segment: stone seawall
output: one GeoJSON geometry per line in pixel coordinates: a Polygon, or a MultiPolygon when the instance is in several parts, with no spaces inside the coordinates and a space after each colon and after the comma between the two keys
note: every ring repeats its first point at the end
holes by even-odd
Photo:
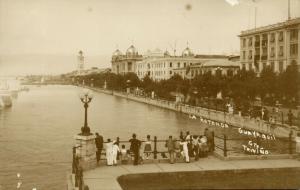
{"type": "MultiPolygon", "coordinates": [[[[139,96],[122,92],[108,90],[97,88],[89,87],[85,87],[95,91],[128,99],[134,101],[143,103],[171,110],[186,114],[195,116],[200,117],[201,121],[204,121],[206,124],[216,126],[218,125],[222,127],[220,124],[226,124],[225,127],[229,126],[237,128],[245,128],[250,130],[254,130],[259,132],[268,134],[272,133],[275,137],[289,137],[289,133],[293,130],[286,126],[277,125],[271,129],[270,125],[265,121],[247,117],[243,117],[236,114],[230,114],[226,112],[223,112],[205,108],[192,106],[185,104],[179,104],[170,101],[139,96]]],[[[296,134],[294,130],[293,134],[296,134]]]]}

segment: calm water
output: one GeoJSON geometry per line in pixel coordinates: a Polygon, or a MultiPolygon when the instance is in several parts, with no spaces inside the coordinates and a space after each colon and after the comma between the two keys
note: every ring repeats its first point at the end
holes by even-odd
{"type": "MultiPolygon", "coordinates": [[[[55,189],[60,190],[66,188],[66,173],[71,170],[72,148],[74,141],[74,134],[78,133],[83,123],[84,109],[78,97],[79,92],[83,89],[71,86],[43,86],[41,87],[30,87],[30,92],[20,92],[18,96],[14,101],[13,107],[9,109],[0,110],[0,184],[3,189],[15,189],[18,180],[16,174],[21,172],[22,185],[22,189],[30,189],[34,187],[38,189],[55,189]]],[[[128,139],[133,132],[137,133],[139,139],[144,139],[148,133],[152,136],[156,135],[159,139],[165,138],[169,135],[178,136],[179,132],[188,130],[194,133],[202,133],[206,126],[197,120],[191,120],[185,115],[159,108],[100,93],[94,93],[94,98],[89,108],[89,117],[88,119],[92,132],[100,132],[105,138],[114,138],[118,135],[121,140],[128,139]]]]}

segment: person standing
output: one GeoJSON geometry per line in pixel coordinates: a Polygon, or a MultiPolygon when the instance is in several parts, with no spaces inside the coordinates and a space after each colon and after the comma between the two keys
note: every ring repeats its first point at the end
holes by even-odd
{"type": "Polygon", "coordinates": [[[189,159],[188,148],[188,142],[186,140],[182,139],[180,143],[180,146],[181,144],[183,149],[181,153],[182,155],[185,159],[186,163],[189,163],[189,159]]]}
{"type": "Polygon", "coordinates": [[[139,157],[139,151],[141,144],[141,142],[136,138],[136,134],[133,134],[132,137],[133,138],[129,140],[130,144],[131,142],[130,149],[134,156],[134,165],[138,165],[139,157]]]}
{"type": "Polygon", "coordinates": [[[106,154],[107,164],[108,166],[112,166],[113,164],[113,142],[112,144],[111,139],[108,139],[106,145],[106,154]]]}
{"type": "Polygon", "coordinates": [[[117,158],[118,154],[120,151],[118,144],[120,144],[118,142],[114,142],[112,148],[112,156],[113,160],[112,158],[113,162],[113,165],[117,165],[117,158]]]}
{"type": "Polygon", "coordinates": [[[165,146],[167,147],[170,157],[170,163],[173,164],[174,162],[175,145],[174,140],[173,142],[172,136],[169,136],[169,138],[166,142],[166,145],[165,146]]]}
{"type": "Polygon", "coordinates": [[[186,132],[185,140],[188,141],[191,139],[191,136],[189,131],[186,132]]]}
{"type": "Polygon", "coordinates": [[[152,151],[151,144],[150,135],[147,135],[147,140],[145,142],[144,151],[145,157],[148,161],[148,159],[152,151]]]}
{"type": "Polygon", "coordinates": [[[214,136],[213,131],[211,131],[207,128],[205,128],[204,135],[205,137],[206,135],[208,148],[209,150],[207,151],[212,152],[214,149],[214,136]]]}
{"type": "Polygon", "coordinates": [[[103,147],[103,137],[97,133],[96,134],[95,142],[96,146],[97,150],[96,149],[96,154],[97,164],[98,164],[101,158],[101,154],[103,147]]]}
{"type": "Polygon", "coordinates": [[[293,114],[291,110],[289,110],[288,115],[288,122],[291,127],[293,123],[292,122],[293,118],[293,114]]]}
{"type": "Polygon", "coordinates": [[[199,142],[198,144],[199,139],[197,135],[194,135],[192,139],[193,147],[193,151],[195,156],[195,160],[198,161],[199,159],[199,142]]]}

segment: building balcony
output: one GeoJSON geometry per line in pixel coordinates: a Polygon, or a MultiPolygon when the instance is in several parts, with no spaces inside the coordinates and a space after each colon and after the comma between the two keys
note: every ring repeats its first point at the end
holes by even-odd
{"type": "Polygon", "coordinates": [[[267,60],[267,56],[268,57],[266,54],[261,56],[261,60],[267,60]]]}

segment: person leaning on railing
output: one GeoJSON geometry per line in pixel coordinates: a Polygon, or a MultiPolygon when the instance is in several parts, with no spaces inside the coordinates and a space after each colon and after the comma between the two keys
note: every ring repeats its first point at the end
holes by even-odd
{"type": "Polygon", "coordinates": [[[174,162],[175,147],[175,143],[173,139],[172,140],[172,136],[169,136],[169,138],[166,142],[165,146],[167,147],[169,154],[170,159],[170,163],[173,164],[174,162]]]}

